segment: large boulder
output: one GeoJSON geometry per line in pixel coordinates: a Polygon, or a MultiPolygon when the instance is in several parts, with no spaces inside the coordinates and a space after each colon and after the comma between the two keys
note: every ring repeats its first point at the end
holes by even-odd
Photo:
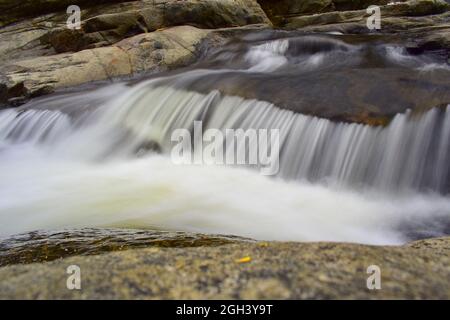
{"type": "Polygon", "coordinates": [[[25,99],[50,92],[57,88],[77,85],[92,81],[105,80],[123,76],[131,76],[140,72],[162,70],[183,66],[195,60],[197,46],[211,29],[236,28],[253,24],[270,26],[271,22],[255,0],[187,0],[183,1],[171,0],[150,0],[136,1],[104,0],[93,3],[89,1],[39,0],[17,2],[10,0],[0,0],[0,26],[7,25],[0,29],[0,54],[3,58],[0,64],[0,103],[10,102],[17,103],[25,99]],[[68,29],[66,23],[67,18],[66,7],[72,3],[81,6],[81,29],[75,30],[68,29]],[[186,26],[170,30],[166,29],[174,26],[186,26]]]}
{"type": "MultiPolygon", "coordinates": [[[[113,78],[134,76],[146,72],[156,72],[169,70],[185,66],[195,61],[203,48],[201,44],[206,40],[211,45],[219,45],[232,35],[247,30],[246,27],[219,29],[200,29],[189,26],[180,26],[138,35],[125,39],[110,46],[88,49],[72,53],[64,53],[47,56],[36,57],[7,62],[0,68],[0,82],[3,86],[0,90],[1,103],[19,104],[29,98],[52,92],[56,89],[75,86],[95,81],[106,80],[112,80],[113,78]]],[[[257,25],[251,28],[259,28],[257,25]]]]}
{"type": "MultiPolygon", "coordinates": [[[[255,0],[226,0],[222,1],[208,0],[204,1],[194,0],[179,1],[171,0],[152,0],[117,3],[122,1],[102,1],[108,4],[102,6],[90,4],[84,1],[74,1],[81,6],[81,30],[69,30],[66,24],[67,16],[65,9],[66,1],[51,1],[39,0],[43,8],[35,11],[33,18],[25,20],[19,23],[0,29],[0,53],[7,59],[28,56],[46,55],[94,48],[113,44],[125,38],[141,33],[151,32],[162,28],[181,25],[187,25],[208,29],[243,26],[251,24],[272,24],[255,0]],[[55,12],[45,16],[39,16],[39,12],[46,12],[45,8],[54,2],[58,2],[57,6],[50,6],[49,10],[55,12]],[[60,7],[64,9],[58,11],[60,7]]],[[[25,6],[25,12],[32,7],[34,2],[27,1],[20,6],[25,6]]],[[[21,13],[20,8],[16,7],[21,13]]]]}
{"type": "Polygon", "coordinates": [[[186,26],[182,26],[135,36],[111,46],[84,50],[73,53],[69,53],[26,59],[10,63],[0,67],[0,71],[7,80],[2,82],[8,87],[7,100],[20,100],[50,92],[57,88],[74,86],[93,81],[106,80],[118,77],[132,75],[138,72],[154,70],[164,70],[185,65],[195,57],[196,47],[209,31],[186,26]]]}
{"type": "MultiPolygon", "coordinates": [[[[403,246],[370,246],[357,244],[329,243],[257,242],[234,238],[181,233],[177,235],[171,234],[167,242],[161,231],[156,233],[135,231],[138,247],[147,244],[147,248],[105,253],[111,250],[120,250],[120,243],[129,248],[133,240],[132,234],[116,237],[112,233],[105,239],[99,239],[97,248],[94,237],[87,242],[78,236],[70,242],[68,235],[61,241],[67,252],[60,251],[60,257],[70,256],[78,248],[82,256],[69,257],[49,262],[7,266],[0,269],[0,299],[373,299],[450,299],[450,283],[446,280],[450,278],[450,238],[419,241],[403,246]],[[67,290],[67,267],[71,265],[78,265],[81,269],[81,290],[67,290]],[[367,268],[373,265],[379,266],[381,273],[381,290],[369,290],[367,286],[368,277],[367,268]]],[[[21,254],[32,259],[37,249],[39,258],[46,251],[51,257],[56,258],[50,241],[44,238],[21,254]]]]}
{"type": "Polygon", "coordinates": [[[51,13],[65,12],[68,6],[73,5],[79,5],[83,12],[88,14],[92,11],[99,13],[108,11],[115,8],[119,8],[119,12],[123,10],[127,11],[131,8],[146,10],[146,8],[159,7],[168,18],[180,19],[182,23],[191,19],[201,23],[200,18],[210,22],[229,23],[229,22],[239,24],[253,20],[260,22],[264,18],[264,14],[255,0],[223,0],[219,1],[211,0],[186,0],[182,1],[174,0],[145,0],[141,1],[125,0],[98,0],[94,2],[89,0],[24,0],[20,1],[12,0],[0,0],[0,27],[7,25],[11,23],[51,13]]]}
{"type": "Polygon", "coordinates": [[[367,65],[363,68],[357,67],[345,69],[337,69],[322,70],[318,72],[274,74],[267,75],[234,73],[211,75],[205,76],[189,85],[189,89],[206,94],[211,91],[211,86],[227,95],[259,100],[270,102],[283,109],[291,110],[298,113],[339,121],[362,123],[372,125],[386,125],[398,113],[402,113],[409,109],[419,113],[438,106],[446,107],[450,102],[450,93],[449,72],[444,69],[439,69],[422,72],[417,70],[398,67],[386,68],[380,65],[367,65]]]}
{"type": "Polygon", "coordinates": [[[118,6],[111,6],[110,10],[103,9],[96,15],[84,20],[80,30],[69,30],[64,26],[52,30],[43,40],[48,43],[58,52],[76,51],[89,48],[112,44],[125,38],[136,34],[154,31],[161,28],[180,25],[187,25],[208,29],[243,26],[251,24],[261,24],[265,23],[270,25],[270,21],[257,3],[252,0],[199,1],[195,0],[185,1],[146,1],[140,2],[136,1],[120,5],[120,11],[116,11],[118,6]]]}

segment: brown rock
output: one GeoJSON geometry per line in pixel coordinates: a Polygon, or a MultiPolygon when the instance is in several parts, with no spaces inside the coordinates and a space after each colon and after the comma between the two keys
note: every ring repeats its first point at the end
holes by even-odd
{"type": "Polygon", "coordinates": [[[26,265],[13,265],[0,268],[0,299],[240,299],[450,299],[450,284],[446,280],[450,278],[449,238],[421,241],[403,246],[373,246],[339,243],[326,243],[270,242],[263,244],[236,239],[232,243],[217,246],[173,247],[154,247],[95,255],[71,257],[46,263],[37,263],[26,265]],[[68,290],[66,286],[67,277],[66,270],[69,265],[78,265],[81,269],[81,290],[68,290]],[[380,266],[381,290],[371,290],[367,289],[367,268],[372,265],[380,266]],[[234,261],[244,255],[252,256],[252,262],[237,265],[234,261]]]}

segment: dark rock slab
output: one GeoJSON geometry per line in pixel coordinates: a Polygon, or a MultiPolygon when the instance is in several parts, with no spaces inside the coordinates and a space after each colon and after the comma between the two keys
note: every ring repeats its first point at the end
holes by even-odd
{"type": "Polygon", "coordinates": [[[216,246],[244,241],[252,241],[241,237],[220,235],[210,235],[171,231],[151,230],[113,229],[105,229],[86,228],[82,229],[75,229],[55,231],[37,231],[0,239],[0,267],[13,264],[26,264],[40,262],[46,262],[74,256],[94,255],[109,252],[148,247],[165,247],[176,248],[216,246]]]}

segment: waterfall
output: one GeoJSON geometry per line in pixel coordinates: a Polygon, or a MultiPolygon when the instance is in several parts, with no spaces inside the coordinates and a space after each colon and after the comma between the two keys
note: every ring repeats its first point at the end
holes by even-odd
{"type": "Polygon", "coordinates": [[[159,145],[163,152],[169,153],[172,147],[171,134],[177,128],[192,129],[194,121],[201,120],[206,129],[280,129],[280,176],[285,179],[336,184],[357,188],[368,186],[389,192],[407,190],[448,192],[450,153],[450,107],[443,109],[433,109],[423,114],[414,114],[410,111],[396,115],[387,127],[374,127],[362,124],[333,122],[329,120],[299,114],[279,108],[267,102],[223,95],[216,91],[204,94],[168,87],[166,78],[162,87],[159,81],[152,80],[131,89],[114,102],[108,102],[93,111],[91,116],[80,120],[58,111],[28,109],[23,111],[7,110],[0,113],[0,136],[3,144],[27,142],[52,146],[52,152],[58,154],[57,150],[75,157],[92,159],[109,157],[132,156],[142,146],[152,143],[159,145]]]}
{"type": "MultiPolygon", "coordinates": [[[[417,96],[395,98],[396,84],[390,76],[399,70],[405,78],[420,73],[421,81],[407,83],[420,90],[420,96],[439,94],[437,101],[447,101],[445,86],[427,86],[425,92],[421,85],[436,76],[437,82],[446,80],[448,68],[433,57],[410,57],[405,51],[385,46],[370,48],[360,44],[348,44],[338,39],[310,36],[268,41],[256,40],[249,44],[236,43],[212,53],[210,59],[189,69],[173,72],[132,83],[120,82],[95,88],[63,92],[33,100],[18,108],[0,111],[0,237],[40,229],[91,227],[130,227],[232,234],[267,240],[346,241],[379,244],[398,244],[414,239],[450,234],[450,106],[435,108],[412,104],[417,96]],[[208,129],[279,130],[279,170],[276,177],[265,177],[256,170],[259,166],[177,165],[170,156],[175,143],[171,138],[174,130],[183,129],[193,132],[199,120],[204,134],[208,129]],[[321,114],[322,110],[343,111],[330,105],[336,93],[344,107],[347,100],[341,93],[346,84],[329,93],[332,99],[322,99],[328,106],[318,110],[306,108],[312,92],[317,93],[316,83],[327,85],[327,79],[315,77],[323,71],[334,76],[361,68],[355,77],[367,84],[364,71],[374,66],[377,73],[390,67],[387,87],[391,92],[381,99],[383,104],[393,98],[393,105],[382,105],[383,111],[400,110],[385,127],[335,121],[310,115],[321,114]],[[403,100],[425,112],[410,111],[399,105],[403,100]],[[313,81],[303,92],[308,99],[298,94],[297,89],[313,81]]],[[[234,146],[242,153],[248,152],[248,142],[234,146]]],[[[193,146],[204,137],[191,135],[193,146]]],[[[224,142],[225,153],[231,153],[228,143],[224,142]]]]}

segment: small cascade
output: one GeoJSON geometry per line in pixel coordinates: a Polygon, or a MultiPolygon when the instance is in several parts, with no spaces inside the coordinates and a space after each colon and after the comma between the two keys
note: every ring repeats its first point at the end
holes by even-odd
{"type": "MultiPolygon", "coordinates": [[[[237,40],[212,52],[196,65],[132,82],[119,81],[112,84],[63,92],[32,100],[19,108],[0,111],[0,236],[42,229],[97,227],[155,228],[198,232],[232,234],[267,240],[348,241],[378,244],[397,244],[416,239],[450,234],[450,114],[447,64],[434,55],[413,55],[395,45],[360,40],[344,41],[345,36],[325,35],[304,35],[283,32],[247,36],[247,40],[237,40]],[[277,130],[279,134],[278,175],[268,178],[257,171],[259,164],[232,167],[217,165],[179,165],[170,157],[177,141],[171,141],[177,129],[191,133],[188,145],[205,144],[208,128],[223,133],[230,129],[267,131],[277,130]],[[391,120],[384,127],[350,122],[372,114],[391,120]],[[194,134],[200,120],[204,136],[194,134]]],[[[249,153],[250,138],[232,146],[223,141],[225,156],[249,153]]]]}
{"type": "Polygon", "coordinates": [[[448,192],[450,153],[450,107],[444,110],[433,109],[422,115],[416,115],[409,112],[395,116],[387,127],[373,127],[361,124],[339,123],[324,119],[297,114],[288,110],[283,110],[267,102],[222,95],[216,90],[206,95],[159,85],[158,81],[153,80],[132,89],[126,93],[126,101],[108,103],[94,111],[93,115],[83,122],[77,121],[58,111],[38,110],[15,111],[7,110],[0,113],[0,136],[3,142],[17,143],[26,142],[52,145],[60,148],[91,159],[93,154],[104,157],[131,156],[142,145],[156,142],[165,153],[169,153],[173,146],[171,135],[174,130],[181,128],[192,130],[194,121],[203,121],[204,130],[212,128],[221,130],[230,129],[280,129],[280,176],[286,179],[337,184],[357,188],[368,186],[387,191],[406,190],[448,192]]]}

